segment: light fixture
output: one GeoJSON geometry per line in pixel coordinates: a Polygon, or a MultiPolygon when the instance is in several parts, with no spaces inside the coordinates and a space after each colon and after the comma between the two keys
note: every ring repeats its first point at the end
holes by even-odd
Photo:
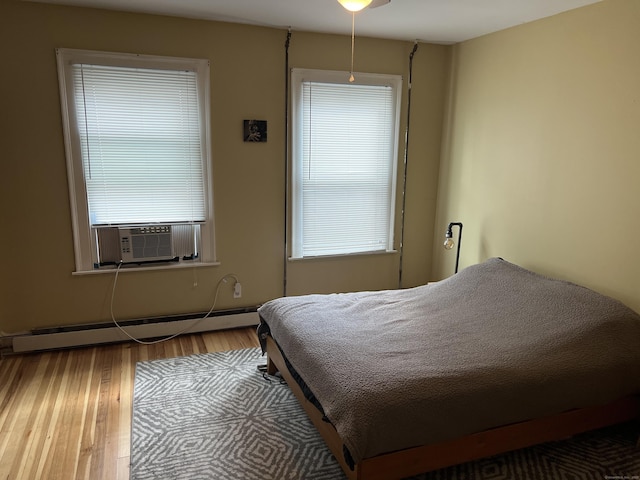
{"type": "Polygon", "coordinates": [[[458,271],[460,249],[462,232],[463,224],[459,222],[449,222],[445,235],[444,249],[448,250],[452,249],[455,244],[452,237],[453,237],[452,228],[454,226],[459,226],[458,244],[457,249],[455,269],[455,273],[459,272],[458,271]]]}
{"type": "Polygon", "coordinates": [[[372,0],[337,0],[343,7],[349,11],[354,12],[360,11],[365,8],[370,4],[371,4],[372,0]]]}
{"type": "Polygon", "coordinates": [[[371,4],[373,0],[337,0],[344,8],[352,13],[352,23],[351,46],[351,68],[350,73],[349,82],[354,82],[355,79],[353,75],[354,54],[355,32],[355,13],[365,8],[371,4]]]}

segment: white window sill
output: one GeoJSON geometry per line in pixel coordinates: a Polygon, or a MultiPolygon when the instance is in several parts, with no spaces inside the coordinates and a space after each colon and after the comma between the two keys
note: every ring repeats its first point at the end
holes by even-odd
{"type": "MultiPolygon", "coordinates": [[[[221,262],[206,262],[184,263],[171,263],[167,262],[166,264],[159,264],[143,266],[124,266],[119,269],[119,274],[126,272],[133,272],[167,270],[208,267],[215,267],[220,266],[221,262]]],[[[71,274],[75,276],[101,274],[111,274],[115,273],[117,269],[116,266],[110,267],[104,267],[87,271],[75,271],[71,274]]]]}
{"type": "Polygon", "coordinates": [[[291,261],[317,260],[330,259],[349,257],[354,257],[363,256],[395,254],[398,250],[387,250],[383,251],[375,251],[352,253],[342,254],[324,255],[301,257],[289,257],[288,260],[291,261]]]}

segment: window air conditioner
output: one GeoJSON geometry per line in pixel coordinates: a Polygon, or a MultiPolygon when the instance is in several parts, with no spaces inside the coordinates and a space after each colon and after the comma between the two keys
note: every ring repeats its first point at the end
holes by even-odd
{"type": "Polygon", "coordinates": [[[167,225],[163,226],[151,226],[119,229],[120,247],[121,260],[125,263],[132,263],[169,260],[174,258],[172,243],[172,235],[171,226],[167,225]]]}

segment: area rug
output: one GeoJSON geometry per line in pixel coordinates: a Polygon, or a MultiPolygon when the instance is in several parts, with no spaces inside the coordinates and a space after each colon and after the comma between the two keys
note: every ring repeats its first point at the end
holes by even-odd
{"type": "MultiPolygon", "coordinates": [[[[258,348],[254,348],[137,363],[135,376],[131,444],[130,480],[195,479],[266,480],[345,480],[345,476],[286,384],[273,377],[264,376],[256,367],[266,361],[258,348]]],[[[535,480],[550,479],[569,480],[640,479],[640,450],[634,446],[640,429],[634,422],[577,436],[561,442],[553,442],[417,476],[411,480],[535,480]]]]}

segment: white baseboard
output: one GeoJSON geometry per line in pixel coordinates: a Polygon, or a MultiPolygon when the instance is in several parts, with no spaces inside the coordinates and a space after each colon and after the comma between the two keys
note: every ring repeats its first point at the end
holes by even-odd
{"type": "MultiPolygon", "coordinates": [[[[13,342],[12,349],[14,353],[18,353],[112,343],[131,340],[115,326],[111,327],[78,330],[50,333],[44,333],[21,335],[12,337],[13,342]]],[[[245,312],[209,317],[202,319],[193,319],[124,326],[125,331],[135,338],[140,339],[170,336],[189,328],[185,333],[192,333],[258,325],[259,317],[257,312],[245,312]]]]}

